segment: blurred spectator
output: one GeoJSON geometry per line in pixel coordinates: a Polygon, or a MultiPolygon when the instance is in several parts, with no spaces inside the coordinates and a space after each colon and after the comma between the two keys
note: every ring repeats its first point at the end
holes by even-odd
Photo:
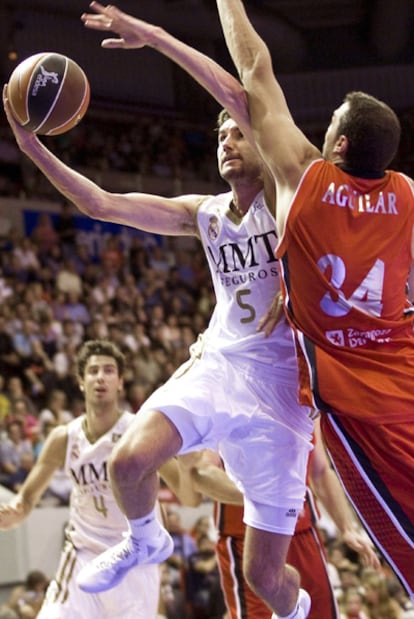
{"type": "Polygon", "coordinates": [[[362,585],[369,619],[403,619],[402,611],[398,602],[392,598],[388,589],[387,581],[384,575],[368,568],[363,571],[362,578],[362,585]]]}
{"type": "Polygon", "coordinates": [[[37,417],[31,413],[31,409],[29,408],[27,400],[22,397],[12,399],[10,411],[7,421],[9,423],[17,420],[22,426],[24,438],[33,442],[39,433],[39,421],[37,417]]]}
{"type": "Polygon", "coordinates": [[[195,541],[188,531],[183,528],[181,522],[181,517],[179,513],[176,509],[169,507],[167,514],[167,527],[174,543],[174,549],[172,555],[167,559],[167,564],[178,570],[188,567],[188,558],[197,551],[197,546],[195,541]]]}
{"type": "Polygon", "coordinates": [[[33,401],[27,394],[21,377],[17,375],[12,375],[7,379],[6,388],[6,393],[11,402],[17,399],[24,399],[32,415],[37,411],[33,401]]]}
{"type": "Polygon", "coordinates": [[[25,367],[30,364],[30,359],[33,352],[33,343],[37,338],[38,340],[36,323],[30,318],[24,318],[22,321],[20,326],[16,330],[13,337],[13,346],[15,351],[19,357],[20,362],[24,368],[25,367]]]}
{"type": "Polygon", "coordinates": [[[186,596],[192,619],[222,619],[223,615],[226,611],[226,608],[220,584],[220,579],[215,548],[215,543],[209,536],[204,534],[199,537],[197,544],[197,549],[188,559],[188,567],[186,573],[186,596]]]}
{"type": "Polygon", "coordinates": [[[83,291],[83,287],[82,280],[76,268],[76,264],[73,258],[67,258],[64,262],[57,274],[56,285],[58,291],[68,294],[74,294],[80,297],[83,291]]]}
{"type": "Polygon", "coordinates": [[[48,254],[52,247],[59,244],[59,237],[54,227],[51,214],[46,212],[40,212],[37,217],[37,221],[31,233],[31,239],[37,248],[40,259],[48,254]]]}
{"type": "Polygon", "coordinates": [[[0,467],[1,483],[14,492],[17,492],[33,466],[34,460],[34,454],[32,445],[30,440],[24,438],[23,425],[21,421],[14,420],[7,424],[7,437],[0,442],[0,467]]]}
{"type": "Polygon", "coordinates": [[[59,239],[60,246],[65,257],[72,256],[75,250],[77,230],[75,220],[72,211],[72,207],[69,202],[63,201],[61,205],[59,214],[56,218],[55,223],[55,229],[59,239]]]}
{"type": "Polygon", "coordinates": [[[64,391],[57,389],[53,389],[48,397],[47,406],[40,411],[39,418],[40,429],[42,434],[46,435],[45,428],[46,424],[53,423],[57,425],[65,424],[73,419],[73,415],[71,411],[67,409],[67,398],[64,391]]]}
{"type": "Polygon", "coordinates": [[[0,420],[5,420],[10,412],[11,404],[10,400],[8,396],[5,391],[5,380],[3,374],[0,374],[0,420]]]}
{"type": "Polygon", "coordinates": [[[364,598],[362,592],[356,587],[348,589],[344,594],[340,600],[340,606],[341,612],[340,619],[370,619],[364,608],[364,598]]]}
{"type": "Polygon", "coordinates": [[[19,619],[35,619],[43,602],[44,597],[48,584],[48,580],[43,572],[35,570],[28,573],[25,583],[17,586],[12,589],[7,604],[8,607],[16,612],[19,619]]]}
{"type": "Polygon", "coordinates": [[[39,271],[40,265],[36,249],[32,241],[29,237],[22,237],[15,245],[12,251],[12,261],[11,270],[16,277],[22,281],[26,282],[33,281],[36,277],[37,272],[39,271]]]}
{"type": "Polygon", "coordinates": [[[6,322],[3,316],[0,314],[0,373],[6,378],[14,374],[19,366],[19,357],[14,347],[13,339],[6,327],[6,322]]]}
{"type": "Polygon", "coordinates": [[[414,619],[414,603],[410,599],[399,581],[394,575],[387,578],[387,587],[390,594],[392,598],[396,600],[400,607],[402,612],[403,619],[414,619]]]}

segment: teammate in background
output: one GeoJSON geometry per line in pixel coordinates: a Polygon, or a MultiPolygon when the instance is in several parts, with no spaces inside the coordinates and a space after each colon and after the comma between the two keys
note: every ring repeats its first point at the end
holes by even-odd
{"type": "MultiPolygon", "coordinates": [[[[315,423],[315,448],[310,456],[308,474],[309,485],[303,511],[299,517],[286,560],[300,572],[302,585],[311,596],[312,604],[309,619],[339,619],[339,612],[327,571],[325,550],[316,523],[318,516],[315,497],[319,500],[336,525],[341,540],[350,548],[359,553],[364,565],[379,568],[380,564],[369,540],[358,532],[358,526],[335,473],[329,463],[323,446],[318,419],[315,423]]],[[[185,500],[180,494],[181,489],[176,485],[179,478],[183,487],[185,479],[199,493],[197,500],[201,501],[203,495],[215,499],[215,523],[219,533],[217,549],[222,586],[230,619],[271,619],[271,610],[250,589],[242,575],[242,562],[245,528],[242,519],[243,497],[223,469],[218,453],[206,450],[177,458],[175,464],[176,474],[171,467],[163,477],[179,498],[185,500]]]]}
{"type": "Polygon", "coordinates": [[[106,593],[91,595],[80,591],[75,582],[77,574],[84,564],[104,550],[109,543],[119,543],[126,528],[124,516],[117,506],[108,477],[107,463],[112,450],[134,418],[133,414],[118,410],[118,395],[122,386],[125,360],[121,352],[111,342],[92,340],[84,344],[77,355],[77,369],[80,387],[85,397],[85,414],[66,424],[58,426],[49,434],[38,460],[17,496],[8,503],[0,506],[0,529],[10,529],[20,524],[31,512],[48,486],[56,470],[63,468],[73,481],[69,521],[66,531],[66,540],[56,575],[49,586],[38,619],[71,619],[75,617],[91,619],[156,619],[160,581],[158,565],[138,566],[131,571],[120,586],[116,596],[106,593]]]}
{"type": "MultiPolygon", "coordinates": [[[[5,108],[19,146],[65,197],[87,215],[159,234],[196,236],[201,240],[209,263],[216,294],[217,304],[208,328],[189,361],[143,405],[132,424],[115,449],[110,467],[114,490],[119,504],[128,517],[130,534],[125,540],[93,561],[77,576],[80,586],[91,593],[115,586],[130,568],[138,563],[161,562],[172,552],[171,538],[155,517],[154,504],[158,488],[157,469],[175,454],[209,447],[219,449],[227,468],[237,481],[245,497],[244,518],[247,525],[245,548],[245,572],[258,593],[283,617],[295,607],[300,577],[293,568],[285,565],[286,553],[305,494],[307,460],[312,447],[311,439],[313,428],[310,409],[297,404],[297,366],[290,328],[283,319],[266,338],[260,320],[271,308],[279,288],[277,263],[272,252],[276,242],[274,214],[267,207],[263,191],[265,171],[261,161],[234,121],[226,115],[220,116],[217,153],[220,174],[229,183],[231,191],[216,196],[190,195],[168,198],[140,193],[114,194],[105,191],[58,160],[34,135],[23,130],[14,122],[9,110],[5,91],[5,108]]],[[[309,608],[309,596],[301,590],[301,607],[309,608]]],[[[297,618],[304,616],[304,610],[298,608],[297,618]]]]}

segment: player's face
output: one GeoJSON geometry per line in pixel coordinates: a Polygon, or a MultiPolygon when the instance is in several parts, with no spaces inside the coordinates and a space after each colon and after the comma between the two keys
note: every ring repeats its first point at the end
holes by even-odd
{"type": "Polygon", "coordinates": [[[93,406],[102,403],[115,402],[122,387],[122,379],[119,375],[116,362],[111,356],[99,355],[92,355],[89,359],[85,368],[84,376],[80,383],[81,387],[83,387],[86,403],[93,406]]]}
{"type": "Polygon", "coordinates": [[[220,127],[218,131],[218,142],[217,155],[219,172],[223,179],[230,182],[239,178],[251,177],[256,178],[262,174],[262,170],[259,158],[253,149],[246,140],[236,124],[232,119],[227,119],[220,127]]]}
{"type": "Polygon", "coordinates": [[[331,122],[326,132],[322,151],[324,158],[331,161],[334,157],[334,148],[338,138],[338,132],[339,124],[341,119],[348,109],[350,103],[343,103],[340,107],[335,110],[332,116],[331,122]]]}

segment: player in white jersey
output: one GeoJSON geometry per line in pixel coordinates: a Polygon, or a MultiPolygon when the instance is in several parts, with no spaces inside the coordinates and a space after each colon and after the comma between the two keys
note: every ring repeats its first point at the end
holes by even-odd
{"type": "Polygon", "coordinates": [[[37,619],[72,619],[84,617],[88,619],[154,619],[157,614],[160,580],[158,565],[136,566],[121,583],[116,596],[109,592],[91,595],[80,590],[76,584],[76,577],[81,567],[105,549],[108,543],[115,544],[121,540],[126,529],[125,517],[118,507],[111,488],[108,471],[108,460],[114,446],[134,419],[134,414],[118,410],[118,396],[122,383],[124,360],[122,353],[110,342],[88,341],[80,350],[77,357],[77,366],[80,386],[85,395],[86,412],[66,425],[57,426],[49,436],[35,466],[18,494],[7,504],[0,506],[0,529],[6,529],[16,526],[26,518],[43,493],[56,469],[63,468],[73,483],[70,501],[70,514],[65,533],[65,541],[56,575],[49,585],[43,605],[37,619]]]}
{"type": "MultiPolygon", "coordinates": [[[[297,400],[297,374],[292,337],[286,323],[282,321],[268,341],[261,320],[264,312],[271,309],[279,289],[277,264],[271,252],[276,244],[274,216],[267,209],[261,192],[269,190],[262,162],[234,121],[223,113],[219,119],[217,152],[219,172],[229,185],[232,193],[219,196],[187,195],[171,198],[142,193],[114,194],[106,191],[56,158],[36,136],[20,128],[11,116],[5,92],[5,109],[19,146],[64,196],[87,215],[159,234],[196,236],[202,240],[211,267],[217,298],[217,306],[209,327],[187,363],[162,387],[150,397],[114,449],[110,464],[110,473],[116,498],[128,518],[130,534],[124,541],[110,548],[85,567],[77,578],[82,590],[90,592],[105,591],[118,584],[133,565],[163,561],[172,551],[172,539],[156,518],[154,507],[158,489],[157,470],[169,459],[177,454],[208,447],[220,451],[229,473],[245,495],[244,519],[247,526],[244,567],[249,583],[282,617],[295,600],[300,575],[291,567],[285,565],[286,554],[305,495],[307,461],[310,450],[313,425],[309,409],[299,406],[297,400]],[[278,600],[269,597],[269,579],[277,584],[278,600]]],[[[307,594],[302,592],[307,607],[309,603],[307,594]]]]}

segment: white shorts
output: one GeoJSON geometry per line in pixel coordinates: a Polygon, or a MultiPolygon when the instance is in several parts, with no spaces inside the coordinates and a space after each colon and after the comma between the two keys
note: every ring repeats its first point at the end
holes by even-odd
{"type": "Polygon", "coordinates": [[[76,550],[70,541],[66,541],[55,578],[51,582],[47,590],[45,600],[36,619],[155,619],[157,614],[160,584],[160,569],[158,565],[151,565],[139,566],[130,570],[118,586],[110,591],[98,594],[83,593],[76,585],[76,577],[82,566],[95,557],[96,553],[84,550],[76,550]]]}
{"type": "Polygon", "coordinates": [[[295,512],[299,512],[302,507],[305,494],[307,462],[312,446],[313,423],[309,409],[298,404],[298,384],[284,373],[278,376],[277,369],[261,364],[254,364],[234,355],[225,356],[219,352],[207,350],[201,356],[195,356],[177,370],[174,375],[143,404],[140,410],[158,410],[170,419],[181,435],[183,442],[180,453],[209,448],[220,451],[227,471],[246,497],[244,522],[257,528],[287,534],[293,533],[296,521],[295,512]],[[286,518],[280,516],[281,509],[286,518]]]}

